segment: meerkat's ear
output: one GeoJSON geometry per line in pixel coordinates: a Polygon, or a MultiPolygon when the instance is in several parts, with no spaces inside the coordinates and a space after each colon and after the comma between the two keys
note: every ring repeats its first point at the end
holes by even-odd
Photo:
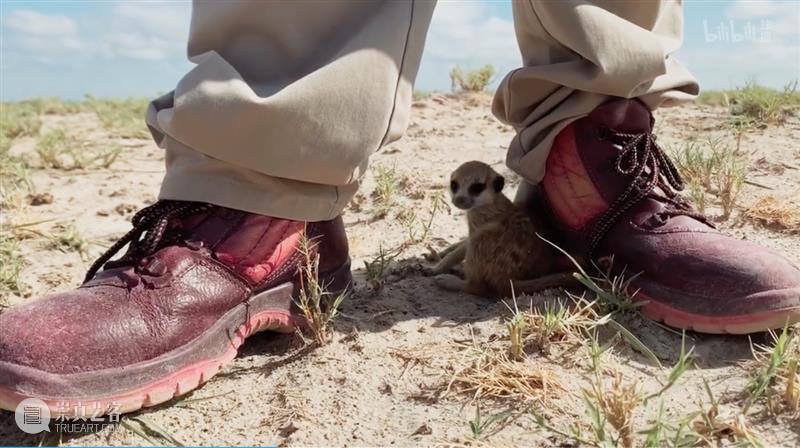
{"type": "Polygon", "coordinates": [[[501,175],[499,175],[494,179],[492,184],[494,189],[496,192],[500,192],[504,187],[505,181],[504,177],[501,175]]]}

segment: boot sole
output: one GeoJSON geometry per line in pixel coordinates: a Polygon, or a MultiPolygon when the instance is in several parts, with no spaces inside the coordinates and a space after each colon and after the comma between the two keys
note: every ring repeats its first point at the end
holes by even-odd
{"type": "MultiPolygon", "coordinates": [[[[660,322],[675,328],[711,334],[747,334],[779,329],[800,322],[800,308],[797,307],[749,313],[744,315],[712,316],[687,312],[670,306],[647,295],[641,289],[635,296],[634,301],[647,301],[638,310],[649,319],[660,322]]],[[[800,289],[796,293],[800,298],[800,289]]]]}
{"type": "MultiPolygon", "coordinates": [[[[209,380],[224,366],[233,360],[247,337],[264,330],[290,334],[305,323],[305,319],[292,310],[296,288],[294,283],[288,282],[257,294],[226,313],[201,335],[186,344],[153,359],[123,367],[70,374],[58,374],[0,361],[0,408],[13,412],[21,401],[27,398],[38,398],[48,406],[52,416],[80,417],[78,410],[90,417],[104,415],[113,409],[115,413],[127,413],[160,404],[194,390],[209,380]]],[[[321,274],[319,279],[327,283],[329,292],[336,294],[345,292],[351,285],[350,262],[328,275],[321,274]]]]}

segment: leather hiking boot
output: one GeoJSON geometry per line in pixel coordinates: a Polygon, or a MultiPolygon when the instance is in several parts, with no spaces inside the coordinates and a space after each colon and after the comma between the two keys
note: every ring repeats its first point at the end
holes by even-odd
{"type": "Polygon", "coordinates": [[[332,293],[344,292],[351,280],[347,241],[341,217],[330,221],[310,223],[267,217],[197,202],[161,201],[134,215],[133,229],[109,249],[90,269],[84,282],[77,290],[56,294],[9,309],[0,315],[0,408],[13,410],[21,400],[32,397],[44,400],[53,415],[77,416],[130,411],[159,404],[197,388],[235,357],[245,338],[258,331],[291,332],[305,321],[292,300],[301,282],[299,270],[313,256],[302,253],[304,240],[319,257],[319,280],[332,293]],[[128,243],[129,249],[119,260],[107,261],[128,243]]]}
{"type": "Polygon", "coordinates": [[[652,132],[653,118],[646,106],[637,100],[614,99],[598,107],[589,115],[567,126],[556,138],[546,163],[546,174],[541,184],[545,202],[560,235],[557,242],[573,253],[586,256],[602,264],[613,260],[613,270],[619,273],[623,267],[629,278],[638,273],[631,284],[634,300],[643,301],[640,311],[647,317],[674,327],[708,333],[748,333],[778,328],[800,320],[800,270],[784,257],[768,249],[720,233],[677,192],[683,189],[683,182],[676,168],[658,145],[652,132]]]}

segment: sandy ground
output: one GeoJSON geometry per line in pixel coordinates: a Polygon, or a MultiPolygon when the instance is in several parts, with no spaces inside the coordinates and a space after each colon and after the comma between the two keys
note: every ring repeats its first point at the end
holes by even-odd
{"type": "MultiPolygon", "coordinates": [[[[580,426],[588,437],[589,420],[581,393],[593,376],[584,358],[531,354],[529,366],[551,375],[561,386],[528,403],[520,397],[475,400],[474,394],[446,388],[455,372],[475,362],[474,347],[497,351],[507,337],[505,321],[510,313],[503,303],[438,291],[421,269],[429,246],[439,249],[467,234],[462,213],[432,206],[435,197],[444,193],[449,172],[465,160],[478,159],[489,163],[510,179],[515,176],[504,166],[505,150],[513,132],[490,115],[488,97],[459,98],[437,94],[416,102],[407,136],[374,156],[360,193],[345,215],[357,281],[354,293],[345,301],[330,344],[312,349],[294,335],[258,334],[247,341],[238,358],[204,386],[189,395],[136,414],[186,445],[405,445],[464,444],[565,446],[575,443],[538,426],[531,415],[544,415],[554,427],[580,426]],[[381,291],[375,291],[366,281],[363,262],[375,259],[381,248],[391,249],[420,234],[434,211],[427,241],[410,245],[392,262],[381,291]],[[397,186],[387,215],[376,220],[375,174],[387,169],[396,172],[397,186]],[[469,425],[479,405],[485,417],[508,409],[515,413],[502,424],[493,425],[481,441],[472,440],[469,425]]],[[[91,113],[64,117],[46,116],[45,129],[65,127],[97,142],[114,142],[124,146],[124,154],[108,169],[82,171],[32,170],[35,191],[52,193],[53,203],[16,209],[4,217],[14,223],[40,222],[19,245],[27,263],[21,278],[25,297],[5,297],[12,304],[40,295],[77,286],[91,260],[128,228],[132,212],[154,201],[163,172],[163,153],[151,141],[113,139],[91,113]],[[46,238],[58,224],[73,224],[91,243],[85,255],[49,248],[46,238]]],[[[665,416],[676,419],[709,406],[702,386],[705,377],[720,403],[721,418],[733,419],[741,405],[740,394],[752,372],[749,338],[688,334],[687,342],[696,347],[696,363],[663,398],[665,416]]],[[[741,142],[752,168],[748,179],[762,186],[746,185],[739,202],[745,206],[764,196],[800,199],[800,147],[800,120],[794,117],[782,126],[752,131],[741,142]]],[[[689,105],[657,112],[659,141],[668,147],[689,139],[729,135],[723,128],[724,109],[689,105]]],[[[626,382],[638,382],[644,391],[656,391],[668,373],[620,340],[605,361],[607,372],[618,371],[626,382]]],[[[800,263],[800,235],[767,228],[744,218],[740,209],[718,227],[778,250],[800,263]]],[[[678,358],[681,336],[632,314],[621,321],[669,367],[678,358]]],[[[765,445],[797,446],[800,422],[789,415],[770,416],[756,408],[747,419],[765,445]]],[[[151,444],[126,429],[62,437],[61,444],[151,444]]],[[[7,444],[59,443],[59,436],[28,436],[16,429],[11,413],[1,413],[0,442],[7,444]]],[[[660,400],[652,400],[636,412],[635,431],[645,430],[657,413],[660,400]]],[[[17,140],[11,152],[33,158],[34,139],[17,140]]],[[[541,301],[541,297],[519,298],[521,303],[541,301]]],[[[769,341],[764,335],[755,335],[753,342],[769,341]]],[[[725,435],[714,443],[731,444],[725,435]]],[[[509,195],[519,182],[512,180],[509,195]]]]}

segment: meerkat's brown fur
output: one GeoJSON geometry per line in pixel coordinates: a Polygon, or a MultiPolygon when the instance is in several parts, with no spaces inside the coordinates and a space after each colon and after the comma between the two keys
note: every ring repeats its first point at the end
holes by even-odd
{"type": "Polygon", "coordinates": [[[504,178],[485,163],[473,161],[462,165],[451,174],[451,193],[453,202],[458,208],[466,209],[469,234],[466,240],[454,246],[434,269],[437,276],[436,283],[445,289],[463,291],[474,295],[507,297],[515,294],[530,293],[553,287],[575,284],[575,280],[569,272],[553,273],[555,257],[553,248],[538,235],[547,238],[549,234],[546,223],[542,218],[529,213],[514,204],[502,193],[504,178]],[[463,259],[465,279],[444,273],[463,259]]]}

